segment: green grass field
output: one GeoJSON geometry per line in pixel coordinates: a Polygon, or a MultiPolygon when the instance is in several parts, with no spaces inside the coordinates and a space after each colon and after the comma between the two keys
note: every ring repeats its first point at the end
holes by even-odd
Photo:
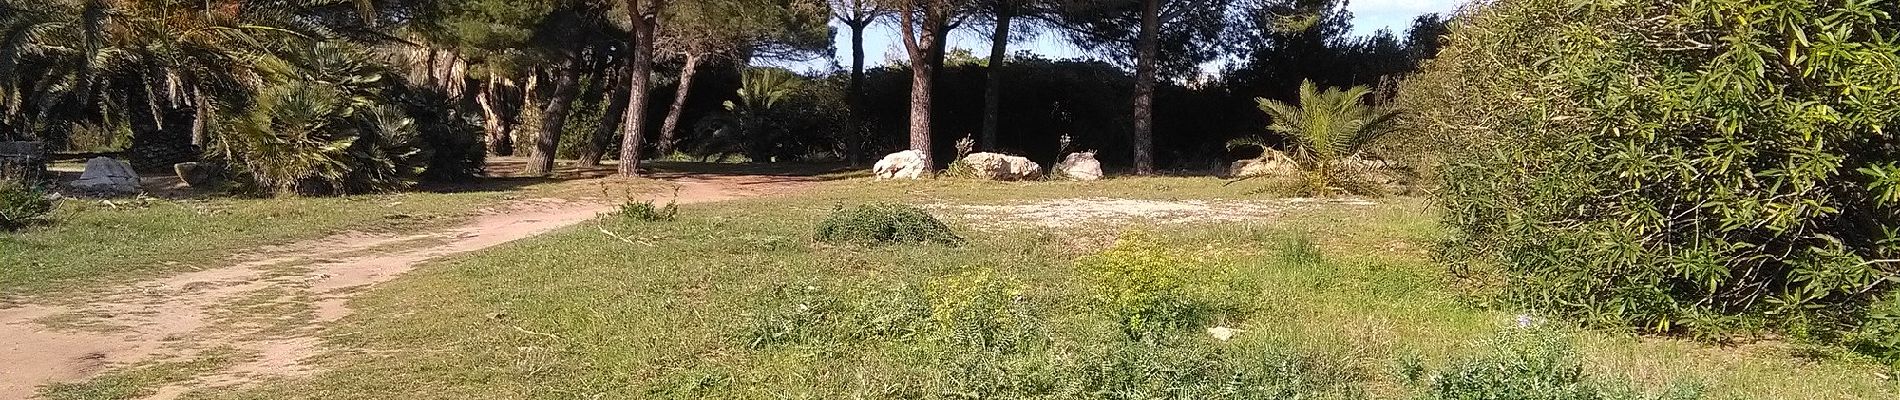
{"type": "Polygon", "coordinates": [[[1437,398],[1492,365],[1524,364],[1504,344],[1528,335],[1564,343],[1581,367],[1580,382],[1537,398],[1667,398],[1691,387],[1715,399],[1890,399],[1900,395],[1890,369],[1823,346],[1768,343],[1731,347],[1579,329],[1554,320],[1518,329],[1515,310],[1489,309],[1458,286],[1429,256],[1441,234],[1426,201],[1382,198],[1375,206],[1309,205],[1256,221],[1078,223],[1064,228],[996,222],[994,217],[961,217],[949,205],[1003,204],[1042,199],[1095,197],[1156,200],[1267,199],[1210,178],[1113,179],[1102,183],[836,182],[797,195],[685,206],[675,222],[604,221],[633,244],[581,226],[438,262],[371,290],[353,302],[358,312],[324,331],[326,353],[311,362],[322,368],[313,376],[271,380],[259,386],[196,391],[185,398],[247,399],[1024,398],[1437,398]],[[812,228],[834,207],[872,201],[929,205],[967,240],[966,245],[833,246],[812,241],[812,228]],[[1238,330],[1231,340],[1216,340],[1207,330],[1216,326],[1238,330]]]}

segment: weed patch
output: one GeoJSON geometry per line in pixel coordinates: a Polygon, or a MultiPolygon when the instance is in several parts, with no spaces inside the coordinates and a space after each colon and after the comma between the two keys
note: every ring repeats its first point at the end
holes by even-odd
{"type": "Polygon", "coordinates": [[[629,200],[620,205],[616,215],[623,220],[642,222],[657,222],[674,221],[677,217],[679,211],[677,203],[670,201],[665,206],[658,206],[655,201],[651,200],[637,202],[629,200]]]}
{"type": "Polygon", "coordinates": [[[900,243],[925,243],[945,245],[960,245],[964,240],[942,222],[922,209],[905,205],[890,203],[874,203],[847,209],[840,206],[818,225],[815,239],[821,242],[839,244],[881,245],[900,243]]]}
{"type": "Polygon", "coordinates": [[[1652,399],[1657,400],[1693,400],[1702,398],[1701,388],[1677,385],[1659,393],[1641,393],[1625,382],[1587,375],[1573,346],[1562,336],[1535,328],[1526,328],[1506,332],[1482,344],[1486,352],[1471,357],[1455,361],[1443,371],[1432,376],[1423,400],[1486,399],[1566,400],[1652,399]]]}
{"type": "Polygon", "coordinates": [[[52,200],[47,197],[47,193],[36,185],[15,179],[0,177],[0,231],[17,229],[25,226],[51,212],[54,205],[52,200]]]}

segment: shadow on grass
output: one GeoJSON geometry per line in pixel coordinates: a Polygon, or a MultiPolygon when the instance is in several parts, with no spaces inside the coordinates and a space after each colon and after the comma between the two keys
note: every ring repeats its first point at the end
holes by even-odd
{"type": "MultiPolygon", "coordinates": [[[[642,163],[642,178],[662,180],[688,180],[738,176],[749,176],[770,178],[748,180],[739,185],[766,185],[789,182],[819,182],[871,176],[862,168],[855,168],[843,163],[731,163],[662,161],[642,163]]],[[[517,191],[527,187],[564,182],[616,178],[618,165],[610,161],[598,166],[583,167],[570,160],[558,161],[555,170],[548,176],[522,176],[529,160],[524,157],[488,157],[482,176],[454,182],[422,182],[411,191],[434,193],[468,193],[517,191]]],[[[140,186],[146,196],[162,199],[179,200],[238,197],[243,198],[270,197],[265,195],[238,193],[221,187],[197,188],[185,184],[171,173],[142,173],[140,186]]],[[[84,168],[80,166],[64,166],[48,171],[56,189],[69,189],[65,185],[79,179],[84,168]]],[[[129,196],[96,196],[72,190],[61,190],[71,197],[94,198],[133,197],[129,196]]]]}
{"type": "MultiPolygon", "coordinates": [[[[869,173],[842,163],[729,163],[664,161],[642,163],[642,178],[670,181],[681,180],[701,180],[737,176],[764,177],[768,179],[751,179],[737,185],[767,185],[790,182],[818,182],[868,177],[869,173]]],[[[521,176],[527,165],[527,159],[518,157],[491,157],[486,164],[485,176],[462,182],[427,183],[418,186],[416,190],[439,193],[457,193],[511,191],[530,186],[563,182],[616,178],[618,165],[610,162],[598,166],[582,167],[569,160],[558,161],[555,169],[548,176],[540,177],[521,176]]]]}

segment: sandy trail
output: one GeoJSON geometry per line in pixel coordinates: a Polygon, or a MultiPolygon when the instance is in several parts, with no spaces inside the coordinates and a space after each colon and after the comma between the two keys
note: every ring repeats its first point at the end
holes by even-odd
{"type": "MultiPolygon", "coordinates": [[[[588,221],[614,207],[603,199],[544,199],[514,200],[485,210],[466,225],[434,231],[405,234],[346,233],[312,241],[285,245],[238,257],[233,265],[120,286],[104,292],[76,295],[74,304],[23,304],[0,310],[0,399],[31,399],[42,385],[83,380],[115,368],[160,362],[182,362],[213,355],[236,355],[237,363],[163,389],[150,398],[174,398],[194,388],[239,385],[268,377],[305,375],[313,371],[302,360],[317,353],[322,327],[349,314],[348,300],[365,287],[391,280],[429,260],[483,249],[588,221]]],[[[678,175],[661,177],[677,185],[677,203],[705,203],[795,190],[814,182],[805,178],[745,175],[678,175]]],[[[651,193],[655,199],[673,198],[674,193],[651,193]]]]}

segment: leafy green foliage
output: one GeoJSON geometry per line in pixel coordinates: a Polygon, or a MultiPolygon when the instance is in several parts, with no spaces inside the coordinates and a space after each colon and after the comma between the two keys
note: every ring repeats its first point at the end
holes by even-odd
{"type": "Polygon", "coordinates": [[[1844,342],[1849,346],[1861,352],[1887,360],[1893,368],[1900,368],[1900,296],[1890,295],[1886,298],[1875,302],[1868,307],[1865,318],[1856,329],[1844,335],[1844,342]]]}
{"type": "MultiPolygon", "coordinates": [[[[1341,190],[1364,194],[1378,193],[1380,189],[1365,179],[1363,167],[1349,161],[1358,158],[1382,137],[1391,132],[1393,123],[1399,112],[1389,108],[1369,106],[1364,101],[1373,91],[1363,86],[1321,89],[1311,81],[1304,81],[1300,88],[1298,105],[1262,98],[1256,99],[1259,109],[1269,115],[1272,121],[1268,129],[1294,139],[1291,156],[1308,171],[1308,185],[1324,195],[1341,190]]],[[[1236,141],[1240,144],[1259,145],[1262,140],[1236,141]]]]}
{"type": "Polygon", "coordinates": [[[1900,12],[1892,2],[1606,1],[1509,0],[1470,9],[1456,23],[1440,56],[1401,89],[1409,140],[1433,148],[1421,158],[1438,160],[1445,223],[1455,232],[1444,253],[1468,273],[1495,270],[1508,280],[1505,296],[1525,306],[1598,324],[1627,325],[1650,331],[1723,331],[1751,327],[1771,328],[1821,340],[1867,322],[1869,304],[1893,291],[1900,263],[1900,213],[1891,173],[1900,157],[1900,68],[1900,47],[1891,36],[1900,12]]]}
{"type": "Polygon", "coordinates": [[[249,107],[229,111],[225,121],[217,126],[214,156],[225,160],[243,177],[276,194],[351,193],[396,189],[410,186],[427,166],[435,165],[440,175],[468,174],[470,167],[461,160],[480,159],[470,143],[452,144],[457,141],[442,136],[471,134],[465,125],[458,130],[454,121],[435,121],[429,126],[432,139],[445,145],[441,157],[425,151],[424,134],[398,101],[383,85],[389,75],[379,66],[369,62],[368,53],[345,44],[326,42],[275,61],[272,75],[279,83],[260,89],[249,107]]]}
{"type": "Polygon", "coordinates": [[[1645,394],[1629,389],[1626,383],[1606,382],[1585,372],[1583,365],[1574,348],[1562,336],[1534,328],[1506,332],[1482,344],[1484,353],[1455,361],[1443,371],[1434,375],[1430,381],[1428,391],[1420,398],[1426,400],[1483,399],[1561,400],[1608,400],[1617,399],[1694,400],[1702,397],[1699,389],[1687,386],[1675,386],[1659,394],[1645,394]]]}
{"type": "Polygon", "coordinates": [[[1092,278],[1097,301],[1115,317],[1126,335],[1133,340],[1154,339],[1164,334],[1201,325],[1207,317],[1206,309],[1190,299],[1184,287],[1188,282],[1181,257],[1168,251],[1145,234],[1131,233],[1119,239],[1114,246],[1102,252],[1077,261],[1077,268],[1092,278]]]}
{"type": "Polygon", "coordinates": [[[243,176],[277,194],[298,194],[318,192],[344,193],[353,191],[395,188],[408,184],[419,168],[410,157],[417,151],[410,142],[416,137],[413,122],[391,108],[360,108],[348,103],[343,94],[329,87],[295,83],[263,89],[252,108],[222,126],[218,143],[221,157],[230,160],[243,176]]]}
{"type": "Polygon", "coordinates": [[[1046,344],[1047,336],[1041,329],[1039,318],[1023,305],[1024,286],[987,268],[974,271],[938,278],[925,285],[930,311],[927,319],[939,340],[947,340],[950,344],[1007,353],[1022,349],[1035,348],[1046,344]]]}
{"type": "Polygon", "coordinates": [[[922,209],[906,205],[891,203],[873,203],[847,209],[840,205],[817,226],[815,240],[828,243],[848,243],[866,245],[878,245],[902,243],[923,243],[947,245],[959,245],[964,241],[946,225],[922,209]]]}
{"type": "Polygon", "coordinates": [[[665,206],[657,206],[655,200],[637,201],[628,200],[620,205],[616,214],[620,219],[643,222],[657,222],[672,221],[676,219],[679,211],[677,203],[669,201],[665,206]]]}
{"type": "Polygon", "coordinates": [[[53,207],[53,201],[46,197],[47,193],[36,185],[17,179],[5,177],[0,177],[0,230],[8,230],[20,228],[49,213],[53,207]]]}

